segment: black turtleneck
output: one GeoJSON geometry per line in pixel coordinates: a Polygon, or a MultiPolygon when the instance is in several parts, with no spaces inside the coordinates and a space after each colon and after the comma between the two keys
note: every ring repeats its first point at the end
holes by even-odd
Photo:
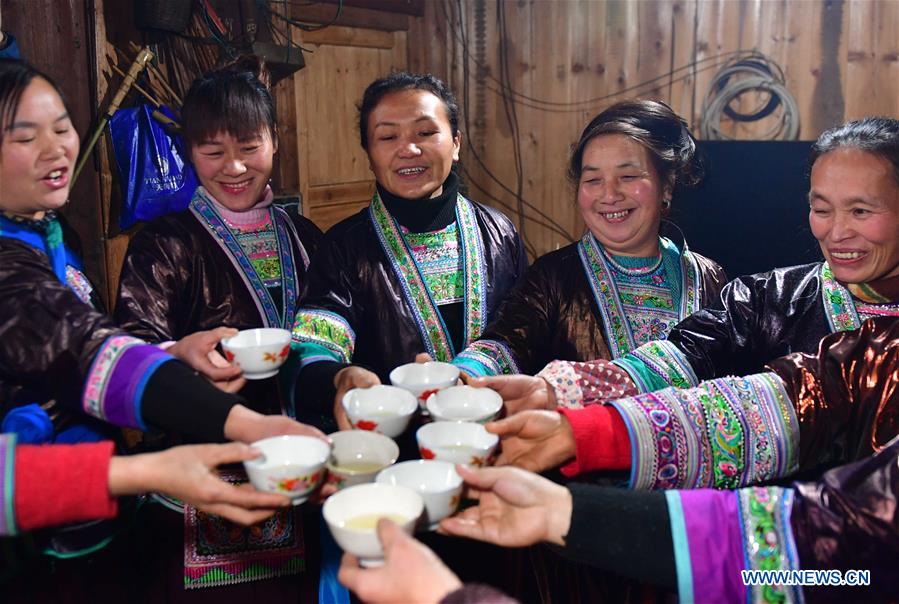
{"type": "Polygon", "coordinates": [[[378,193],[388,211],[400,224],[411,232],[417,233],[437,231],[446,227],[455,221],[455,208],[458,195],[458,178],[452,171],[443,183],[442,192],[438,197],[409,200],[396,196],[377,184],[378,193]]]}

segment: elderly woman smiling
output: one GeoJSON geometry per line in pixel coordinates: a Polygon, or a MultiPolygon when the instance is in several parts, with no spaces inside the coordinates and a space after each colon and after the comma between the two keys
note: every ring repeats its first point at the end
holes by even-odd
{"type": "Polygon", "coordinates": [[[568,178],[576,187],[576,202],[588,230],[580,241],[539,258],[501,308],[497,319],[482,336],[453,361],[472,375],[498,374],[509,368],[532,375],[553,359],[579,361],[598,358],[615,359],[646,342],[665,337],[672,326],[716,297],[725,278],[719,265],[660,235],[660,223],[671,207],[676,187],[694,184],[698,179],[695,142],[683,120],[662,102],[647,100],[629,100],[615,104],[597,115],[585,128],[569,160],[568,178]]]}

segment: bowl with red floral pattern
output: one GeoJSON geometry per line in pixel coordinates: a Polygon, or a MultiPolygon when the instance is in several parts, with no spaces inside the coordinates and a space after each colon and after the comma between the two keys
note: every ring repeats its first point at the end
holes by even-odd
{"type": "Polygon", "coordinates": [[[243,371],[244,377],[251,380],[268,378],[277,374],[280,367],[286,360],[290,352],[291,334],[286,329],[270,328],[258,328],[240,331],[237,335],[230,338],[224,338],[221,342],[226,359],[230,362],[237,362],[243,371]]]}
{"type": "Polygon", "coordinates": [[[436,421],[422,426],[415,432],[420,454],[423,459],[435,459],[457,464],[462,464],[479,467],[485,467],[491,463],[499,440],[498,436],[487,431],[481,423],[468,422],[436,421]]]}
{"type": "Polygon", "coordinates": [[[261,451],[262,455],[255,459],[244,461],[244,466],[251,483],[257,490],[285,495],[292,500],[294,506],[306,501],[313,490],[318,487],[325,475],[325,465],[330,457],[331,445],[323,440],[315,437],[296,435],[283,435],[256,441],[251,446],[261,451]]]}
{"type": "Polygon", "coordinates": [[[441,390],[452,386],[457,383],[460,376],[459,368],[449,363],[434,361],[429,361],[422,363],[410,363],[397,367],[390,372],[389,377],[392,384],[410,391],[417,398],[420,408],[424,410],[427,399],[433,394],[441,390]]]}
{"type": "Polygon", "coordinates": [[[349,390],[343,397],[342,403],[350,422],[355,429],[373,431],[394,439],[404,432],[411,418],[418,408],[418,404],[414,396],[408,391],[398,387],[385,385],[376,385],[366,388],[357,388],[349,390]]]}

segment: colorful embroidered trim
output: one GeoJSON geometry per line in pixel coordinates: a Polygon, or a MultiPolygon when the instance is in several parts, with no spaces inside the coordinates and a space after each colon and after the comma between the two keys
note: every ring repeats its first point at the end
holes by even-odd
{"type": "MultiPolygon", "coordinates": [[[[777,487],[754,487],[737,491],[746,570],[781,571],[799,570],[799,561],[791,526],[790,518],[794,495],[793,490],[777,487]]],[[[800,586],[765,585],[761,586],[747,586],[749,603],[761,603],[803,602],[803,596],[800,586]]]]}
{"type": "Polygon", "coordinates": [[[16,433],[10,434],[0,434],[0,471],[2,475],[0,479],[0,504],[2,508],[0,512],[0,536],[13,536],[17,534],[18,530],[16,523],[14,504],[15,446],[16,442],[16,433]]]}
{"type": "MultiPolygon", "coordinates": [[[[281,509],[267,520],[248,527],[237,525],[218,516],[199,511],[188,504],[184,513],[185,539],[184,566],[184,586],[188,589],[228,585],[282,576],[295,575],[305,570],[305,554],[302,525],[297,508],[281,509]]],[[[246,482],[246,478],[238,473],[223,474],[223,478],[235,484],[246,482]]]]}
{"type": "Polygon", "coordinates": [[[82,409],[88,414],[120,427],[147,429],[141,417],[140,404],[147,381],[162,363],[173,360],[172,356],[159,348],[129,336],[112,336],[103,343],[93,361],[86,380],[82,400],[82,409]]]}
{"type": "Polygon", "coordinates": [[[318,360],[323,360],[322,355],[329,360],[346,363],[350,362],[353,355],[356,337],[352,328],[345,318],[336,313],[317,309],[301,308],[296,317],[292,332],[293,347],[299,349],[302,367],[318,360]]]}
{"type": "Polygon", "coordinates": [[[281,263],[281,280],[282,302],[280,311],[276,307],[271,295],[234,233],[208,199],[208,194],[203,187],[198,187],[191,201],[189,208],[192,213],[222,248],[244,282],[259,311],[265,327],[278,327],[289,328],[293,320],[298,294],[297,271],[289,228],[286,223],[290,220],[285,212],[273,206],[269,208],[270,218],[277,232],[278,246],[278,258],[281,263]]]}
{"type": "Polygon", "coordinates": [[[463,261],[461,256],[457,224],[454,222],[439,231],[418,233],[408,232],[405,227],[400,228],[404,237],[424,278],[425,283],[436,304],[441,305],[464,302],[465,292],[463,261]]]}
{"type": "MultiPolygon", "coordinates": [[[[582,238],[578,245],[578,253],[601,316],[604,333],[612,358],[615,359],[638,347],[634,333],[624,309],[618,286],[613,276],[613,270],[603,250],[589,230],[582,238]]],[[[678,304],[680,320],[695,311],[699,302],[697,270],[697,263],[691,254],[679,254],[675,245],[665,238],[660,238],[660,247],[663,258],[667,265],[676,265],[680,268],[679,272],[681,299],[678,304]]]]}
{"type": "Polygon", "coordinates": [[[891,303],[885,304],[872,304],[859,302],[855,306],[861,322],[862,321],[876,317],[888,316],[893,317],[899,316],[899,305],[891,303]]]}
{"type": "Polygon", "coordinates": [[[70,265],[66,265],[66,283],[75,293],[82,302],[91,305],[91,296],[93,289],[88,279],[81,271],[70,265]]]}
{"type": "Polygon", "coordinates": [[[466,349],[454,358],[453,363],[465,370],[471,375],[490,375],[517,374],[521,372],[510,349],[503,343],[495,340],[483,339],[471,343],[466,349]]]}
{"type": "Polygon", "coordinates": [[[828,264],[823,262],[820,269],[820,276],[822,283],[822,301],[824,305],[825,312],[831,332],[856,330],[860,327],[860,321],[850,292],[834,278],[833,274],[828,264]]]}
{"type": "Polygon", "coordinates": [[[699,380],[686,357],[674,344],[665,340],[660,340],[644,344],[625,356],[612,362],[627,371],[641,392],[650,392],[666,386],[681,388],[693,387],[699,384],[699,380]]]}
{"type": "Polygon", "coordinates": [[[781,477],[795,470],[798,463],[798,422],[782,382],[775,374],[763,373],[741,378],[720,378],[704,382],[696,388],[684,389],[670,388],[610,402],[619,411],[629,431],[632,451],[631,488],[649,490],[677,488],[733,488],[781,477]]]}
{"type": "MultiPolygon", "coordinates": [[[[420,270],[398,224],[386,209],[378,194],[376,193],[369,207],[369,215],[382,248],[403,290],[404,297],[412,313],[428,354],[436,360],[448,362],[456,355],[441,315],[425,283],[420,270]]],[[[471,203],[460,195],[456,205],[456,219],[460,236],[465,277],[465,344],[469,343],[481,335],[486,314],[486,267],[483,245],[471,203]]]]}

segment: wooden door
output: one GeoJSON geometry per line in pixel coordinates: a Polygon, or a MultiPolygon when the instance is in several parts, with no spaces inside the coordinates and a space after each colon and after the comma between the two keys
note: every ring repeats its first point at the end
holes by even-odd
{"type": "Polygon", "coordinates": [[[296,158],[299,174],[299,189],[302,196],[304,214],[324,230],[369,204],[374,189],[374,181],[365,152],[360,145],[358,130],[358,105],[365,87],[374,79],[405,68],[407,59],[406,31],[379,31],[352,27],[331,27],[317,32],[306,32],[303,38],[303,46],[313,51],[306,54],[306,67],[294,76],[294,99],[296,110],[296,158]]]}

